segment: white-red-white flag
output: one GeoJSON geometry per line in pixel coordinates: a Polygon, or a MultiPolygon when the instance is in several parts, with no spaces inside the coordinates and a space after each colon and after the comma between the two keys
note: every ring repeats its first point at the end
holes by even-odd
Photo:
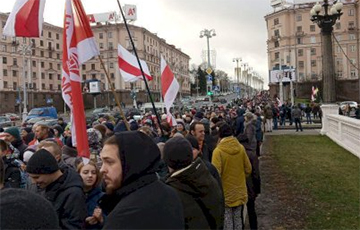
{"type": "Polygon", "coordinates": [[[80,0],[66,0],[65,5],[64,30],[63,37],[63,58],[62,81],[62,95],[64,100],[71,110],[71,121],[72,141],[73,145],[77,147],[78,155],[89,159],[90,155],[87,135],[83,99],[82,95],[81,78],[79,72],[79,66],[83,63],[95,56],[99,55],[99,51],[96,44],[89,22],[87,18],[80,0]]]}
{"type": "Polygon", "coordinates": [[[161,79],[162,93],[166,110],[167,110],[167,122],[173,125],[176,125],[176,121],[174,117],[171,115],[170,110],[176,97],[180,87],[179,84],[171,70],[167,64],[164,58],[161,55],[161,79]]]}
{"type": "Polygon", "coordinates": [[[45,4],[45,0],[17,0],[14,5],[13,9],[8,18],[2,33],[7,36],[18,37],[40,37],[42,30],[43,23],[44,19],[43,20],[43,15],[45,4]]]}
{"type": "MultiPolygon", "coordinates": [[[[132,54],[127,50],[119,44],[118,47],[118,64],[119,70],[125,82],[134,82],[138,80],[143,80],[142,74],[137,60],[135,55],[132,54]]],[[[151,75],[147,65],[145,61],[141,60],[140,59],[141,66],[144,72],[145,76],[148,81],[152,80],[153,78],[151,75]]]]}

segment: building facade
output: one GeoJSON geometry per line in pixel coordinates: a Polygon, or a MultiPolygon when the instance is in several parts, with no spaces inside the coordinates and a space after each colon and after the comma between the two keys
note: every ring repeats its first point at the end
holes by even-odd
{"type": "MultiPolygon", "coordinates": [[[[33,39],[25,38],[13,38],[4,36],[2,32],[9,14],[0,13],[0,102],[0,113],[22,111],[24,95],[23,90],[25,81],[28,109],[35,107],[50,105],[56,106],[61,112],[65,106],[61,96],[62,47],[63,33],[64,29],[44,22],[42,37],[33,39]]],[[[102,60],[109,75],[110,82],[105,75],[105,71],[101,66],[99,57],[93,58],[81,66],[80,73],[83,81],[94,79],[100,80],[102,88],[102,93],[96,96],[98,106],[115,105],[115,101],[111,91],[111,83],[119,97],[120,101],[126,104],[132,104],[130,93],[131,89],[137,92],[137,100],[143,102],[149,101],[143,81],[138,81],[132,85],[123,81],[118,69],[117,47],[119,43],[131,52],[133,51],[125,26],[121,23],[113,24],[99,24],[92,26],[93,32],[98,44],[102,60]]],[[[190,95],[189,63],[190,57],[174,46],[169,44],[163,39],[143,28],[130,25],[130,29],[139,57],[147,62],[150,72],[154,79],[148,83],[155,100],[160,100],[160,54],[164,57],[180,84],[180,96],[190,95]]],[[[86,108],[94,108],[94,96],[84,92],[84,102],[86,108]]]]}
{"type": "MultiPolygon", "coordinates": [[[[310,11],[316,1],[308,3],[284,5],[276,8],[273,13],[266,15],[265,18],[267,25],[268,38],[267,42],[268,48],[268,63],[269,71],[280,69],[280,64],[282,68],[294,68],[296,73],[295,78],[295,83],[318,82],[322,80],[322,45],[320,28],[310,20],[310,11]]],[[[337,84],[344,84],[340,81],[355,81],[359,80],[360,52],[359,34],[360,12],[358,1],[352,0],[344,0],[343,14],[340,20],[334,25],[333,36],[333,51],[337,84]]],[[[355,84],[353,88],[354,92],[358,94],[353,96],[359,100],[359,84],[355,84]]],[[[290,92],[287,84],[284,90],[286,99],[290,92]]],[[[270,86],[278,87],[269,78],[270,86]]]]}

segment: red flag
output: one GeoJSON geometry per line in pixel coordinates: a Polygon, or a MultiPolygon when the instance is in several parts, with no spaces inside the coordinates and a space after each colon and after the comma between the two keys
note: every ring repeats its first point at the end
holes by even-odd
{"type": "Polygon", "coordinates": [[[4,35],[14,37],[40,37],[42,31],[42,27],[44,20],[44,16],[45,0],[16,0],[14,7],[10,14],[8,19],[6,22],[3,33],[4,35]]]}
{"type": "Polygon", "coordinates": [[[170,108],[171,108],[179,90],[179,84],[171,70],[167,64],[164,58],[161,56],[161,78],[162,94],[164,99],[164,103],[167,111],[167,119],[168,123],[170,123],[174,125],[176,125],[176,121],[170,112],[170,108]]]}
{"type": "Polygon", "coordinates": [[[72,138],[73,145],[77,147],[78,155],[89,159],[90,157],[86,127],[84,108],[82,97],[81,79],[79,75],[79,66],[86,61],[99,54],[94,37],[87,18],[80,0],[66,0],[64,22],[63,45],[62,95],[64,100],[71,110],[72,138]]]}

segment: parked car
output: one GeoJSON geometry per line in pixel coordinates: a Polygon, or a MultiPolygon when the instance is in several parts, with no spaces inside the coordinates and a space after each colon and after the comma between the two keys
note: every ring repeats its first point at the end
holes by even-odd
{"type": "Polygon", "coordinates": [[[49,120],[54,118],[51,117],[36,117],[32,118],[28,120],[25,121],[22,125],[22,127],[25,127],[32,128],[34,124],[40,121],[44,121],[49,120]]]}
{"type": "Polygon", "coordinates": [[[58,120],[56,119],[48,119],[46,120],[42,120],[35,123],[36,124],[41,124],[45,125],[49,127],[52,127],[58,124],[58,120]]]}
{"type": "Polygon", "coordinates": [[[350,110],[356,111],[355,110],[357,109],[358,105],[358,103],[354,101],[343,101],[345,102],[341,102],[340,105],[341,110],[345,110],[346,105],[349,104],[350,108],[350,110]]]}
{"type": "Polygon", "coordinates": [[[92,114],[99,114],[110,113],[111,112],[109,108],[105,107],[103,108],[97,108],[93,110],[92,114]]]}
{"type": "Polygon", "coordinates": [[[11,119],[11,121],[15,121],[20,120],[20,116],[16,115],[18,114],[11,113],[7,113],[3,115],[11,119]]]}
{"type": "Polygon", "coordinates": [[[49,117],[53,119],[57,119],[58,118],[57,111],[55,107],[43,107],[39,108],[35,108],[30,111],[26,119],[26,121],[29,120],[33,118],[40,117],[49,117]]]}
{"type": "Polygon", "coordinates": [[[5,116],[0,116],[0,126],[1,128],[10,127],[12,126],[12,122],[10,118],[5,116]]]}

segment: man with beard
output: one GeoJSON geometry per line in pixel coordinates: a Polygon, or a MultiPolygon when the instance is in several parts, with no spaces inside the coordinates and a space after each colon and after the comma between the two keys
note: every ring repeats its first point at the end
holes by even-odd
{"type": "Polygon", "coordinates": [[[145,134],[138,131],[132,132],[121,132],[111,137],[106,141],[100,154],[103,164],[100,170],[106,185],[106,195],[100,200],[100,207],[108,215],[103,229],[176,229],[184,227],[183,209],[180,199],[172,188],[159,181],[156,172],[159,166],[160,160],[160,154],[159,149],[155,143],[145,134]]]}

